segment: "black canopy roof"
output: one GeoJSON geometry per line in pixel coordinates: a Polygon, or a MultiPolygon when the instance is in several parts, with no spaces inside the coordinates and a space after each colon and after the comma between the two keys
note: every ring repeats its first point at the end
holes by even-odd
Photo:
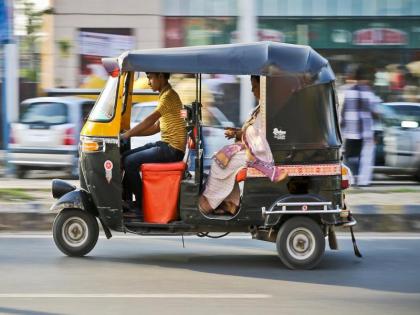
{"type": "Polygon", "coordinates": [[[130,51],[121,56],[122,66],[123,71],[165,72],[174,73],[198,73],[221,74],[244,75],[248,74],[273,76],[284,73],[308,74],[320,83],[330,82],[335,79],[334,74],[329,65],[328,61],[308,46],[269,42],[255,42],[257,43],[198,46],[130,51]]]}

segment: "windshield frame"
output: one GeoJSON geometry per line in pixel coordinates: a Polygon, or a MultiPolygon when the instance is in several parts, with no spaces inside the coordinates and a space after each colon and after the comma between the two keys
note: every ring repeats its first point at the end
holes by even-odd
{"type": "Polygon", "coordinates": [[[118,101],[118,96],[120,80],[121,76],[115,77],[110,76],[107,81],[105,86],[103,89],[89,115],[88,120],[88,121],[95,122],[105,123],[110,122],[114,119],[117,111],[116,109],[118,101]],[[109,98],[112,94],[112,90],[107,91],[108,85],[114,84],[114,82],[116,82],[114,90],[115,96],[115,98],[113,106],[113,111],[112,116],[108,119],[94,119],[90,117],[95,114],[95,109],[99,108],[103,106],[107,98],[109,98]]]}

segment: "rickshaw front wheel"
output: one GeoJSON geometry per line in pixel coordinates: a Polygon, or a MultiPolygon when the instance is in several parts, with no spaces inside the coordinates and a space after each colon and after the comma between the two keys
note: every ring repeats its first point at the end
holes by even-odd
{"type": "Polygon", "coordinates": [[[300,216],[296,216],[285,221],[280,228],[277,237],[276,243],[278,255],[283,264],[290,269],[312,269],[317,266],[321,260],[325,250],[325,237],[319,224],[314,220],[308,217],[300,216]]]}
{"type": "Polygon", "coordinates": [[[56,245],[65,255],[79,257],[84,256],[92,250],[96,244],[99,236],[99,227],[96,218],[88,212],[77,209],[65,209],[58,214],[54,221],[53,228],[53,237],[56,245]]]}

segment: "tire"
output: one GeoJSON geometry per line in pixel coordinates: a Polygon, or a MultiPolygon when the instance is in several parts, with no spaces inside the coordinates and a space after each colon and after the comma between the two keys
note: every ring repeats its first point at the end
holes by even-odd
{"type": "Polygon", "coordinates": [[[325,250],[325,238],[323,233],[319,224],[309,217],[295,216],[283,223],[277,235],[276,244],[278,255],[283,264],[290,269],[312,269],[316,267],[321,260],[325,250]]]}
{"type": "Polygon", "coordinates": [[[413,175],[414,180],[418,182],[420,182],[420,167],[413,175]]]}
{"type": "Polygon", "coordinates": [[[77,209],[65,209],[58,214],[53,223],[53,237],[56,245],[60,251],[69,256],[78,257],[84,256],[92,250],[96,244],[99,236],[99,227],[96,218],[88,212],[77,209]]]}
{"type": "Polygon", "coordinates": [[[23,179],[27,173],[27,171],[24,167],[20,166],[16,166],[15,173],[16,177],[20,179],[23,179]]]}

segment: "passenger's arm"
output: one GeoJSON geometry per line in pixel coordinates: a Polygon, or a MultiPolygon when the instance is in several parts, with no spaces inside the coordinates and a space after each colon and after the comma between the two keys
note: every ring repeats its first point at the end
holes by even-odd
{"type": "Polygon", "coordinates": [[[134,136],[145,136],[157,133],[153,131],[157,130],[158,129],[154,126],[161,116],[161,114],[157,111],[155,111],[148,116],[140,123],[133,128],[129,130],[122,134],[122,138],[127,139],[134,136]],[[153,132],[152,131],[155,133],[150,133],[148,132],[153,132]]]}

